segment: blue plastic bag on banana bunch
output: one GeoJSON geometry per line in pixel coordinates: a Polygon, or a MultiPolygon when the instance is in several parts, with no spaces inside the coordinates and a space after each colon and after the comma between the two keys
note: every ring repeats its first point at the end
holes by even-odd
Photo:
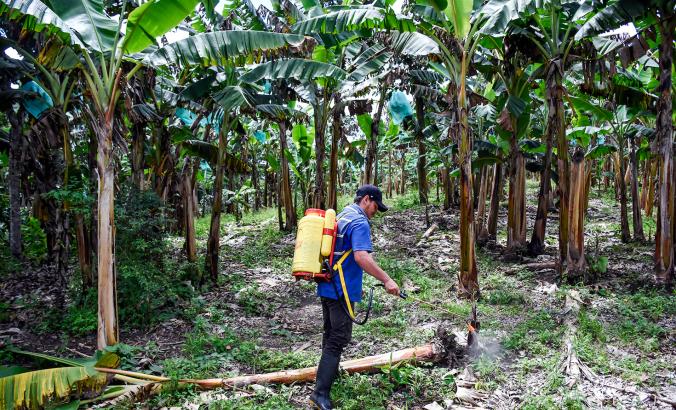
{"type": "Polygon", "coordinates": [[[395,124],[400,124],[406,118],[413,115],[413,110],[406,96],[406,94],[400,91],[393,91],[388,106],[390,116],[395,124]]]}

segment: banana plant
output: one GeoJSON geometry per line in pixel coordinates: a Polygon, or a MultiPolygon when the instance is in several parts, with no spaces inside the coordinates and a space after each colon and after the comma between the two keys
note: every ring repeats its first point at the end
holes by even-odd
{"type": "Polygon", "coordinates": [[[676,203],[675,199],[676,181],[672,144],[673,140],[673,125],[674,117],[672,96],[673,80],[672,76],[674,32],[676,32],[676,14],[673,0],[654,0],[638,2],[626,0],[619,0],[599,5],[592,15],[576,34],[577,40],[615,29],[630,22],[642,22],[638,25],[643,32],[655,28],[659,35],[659,80],[657,90],[659,99],[657,109],[656,129],[659,164],[659,209],[655,243],[655,272],[658,283],[666,283],[674,280],[676,261],[676,253],[674,246],[676,235],[676,203]]]}
{"type": "MultiPolygon", "coordinates": [[[[297,224],[297,216],[292,194],[289,161],[291,154],[288,149],[287,134],[291,123],[304,119],[306,115],[304,112],[296,110],[284,105],[274,104],[261,104],[256,106],[256,110],[265,118],[269,121],[276,123],[278,131],[279,141],[279,159],[281,175],[280,199],[277,204],[285,209],[285,219],[284,230],[291,231],[297,224]]],[[[279,208],[280,227],[282,227],[281,212],[281,208],[279,208]]],[[[285,88],[284,83],[281,87],[285,88]]]]}
{"type": "MultiPolygon", "coordinates": [[[[633,127],[637,120],[646,113],[638,108],[620,105],[612,111],[598,106],[583,96],[570,97],[570,101],[576,110],[591,113],[602,124],[610,129],[610,137],[617,149],[615,154],[616,174],[616,181],[619,192],[621,229],[623,242],[629,242],[631,238],[628,219],[626,185],[624,179],[626,168],[624,158],[626,153],[632,156],[631,152],[635,150],[633,139],[631,143],[632,147],[628,149],[627,144],[629,137],[634,134],[633,127]]],[[[634,224],[634,234],[639,241],[643,235],[642,224],[638,204],[638,195],[632,192],[635,207],[634,224]]],[[[635,174],[632,178],[636,178],[635,174]]]]}
{"type": "MultiPolygon", "coordinates": [[[[57,38],[48,39],[44,44],[37,43],[41,49],[37,58],[13,41],[3,38],[0,42],[0,49],[12,47],[30,64],[21,66],[20,71],[32,81],[23,84],[22,88],[33,88],[50,101],[49,107],[42,104],[35,105],[34,101],[43,101],[43,99],[23,99],[23,103],[35,119],[28,137],[35,142],[33,146],[53,152],[61,149],[64,162],[48,160],[57,157],[61,154],[35,153],[51,162],[49,166],[59,171],[54,173],[48,173],[42,176],[36,175],[39,195],[36,195],[47,215],[45,229],[49,239],[48,253],[56,268],[56,272],[59,277],[65,277],[69,252],[69,242],[66,237],[68,233],[70,204],[67,198],[62,201],[56,201],[54,197],[58,192],[58,187],[68,190],[69,173],[74,171],[69,126],[66,113],[69,109],[74,88],[77,82],[74,78],[81,61],[70,47],[66,46],[57,38]]],[[[81,269],[84,276],[90,276],[91,268],[81,260],[81,269]]],[[[75,215],[78,227],[82,224],[82,217],[75,215]]],[[[78,249],[83,245],[78,243],[78,249]]]]}
{"type": "Polygon", "coordinates": [[[184,70],[188,70],[194,67],[215,67],[224,79],[217,87],[213,87],[214,79],[208,80],[202,84],[209,90],[204,92],[223,109],[223,120],[218,135],[218,153],[214,168],[214,196],[205,267],[214,283],[218,275],[218,243],[220,235],[220,215],[222,206],[223,174],[228,165],[226,161],[228,157],[227,148],[228,135],[235,120],[234,116],[239,108],[255,105],[255,92],[244,87],[236,67],[248,63],[262,61],[268,54],[287,53],[296,48],[302,49],[305,40],[303,36],[293,34],[273,33],[249,30],[251,31],[223,31],[198,34],[168,45],[147,56],[144,61],[151,65],[159,67],[169,66],[184,70]]]}
{"type": "Polygon", "coordinates": [[[472,189],[472,139],[469,129],[468,119],[467,80],[469,67],[479,45],[480,31],[485,19],[484,8],[475,11],[471,0],[429,0],[422,3],[422,7],[415,7],[411,10],[417,15],[421,22],[418,26],[420,31],[436,42],[439,47],[443,73],[450,78],[449,95],[451,102],[451,114],[457,122],[456,126],[449,127],[450,139],[458,142],[458,164],[460,171],[460,255],[458,294],[466,298],[475,298],[479,296],[478,270],[476,265],[473,198],[472,189]]]}
{"type": "MultiPolygon", "coordinates": [[[[130,79],[145,61],[136,60],[135,67],[125,74],[122,63],[126,59],[133,59],[131,55],[150,47],[155,47],[155,39],[179,24],[195,7],[197,0],[179,0],[168,7],[161,1],[150,1],[127,13],[128,1],[122,1],[121,12],[116,21],[105,14],[101,0],[35,1],[21,0],[4,0],[0,7],[0,13],[12,19],[20,19],[27,28],[38,31],[44,29],[79,50],[84,60],[80,71],[85,80],[86,89],[91,98],[85,108],[98,143],[98,156],[97,161],[99,180],[97,231],[98,235],[99,321],[97,344],[98,348],[117,343],[119,336],[116,306],[114,239],[114,180],[113,139],[119,139],[116,130],[118,121],[117,104],[120,94],[120,81],[123,75],[130,79]]],[[[156,60],[172,56],[165,47],[150,55],[156,60]]],[[[234,49],[242,49],[246,47],[234,45],[234,49]]],[[[222,53],[216,53],[211,56],[220,57],[222,53]]]]}
{"type": "Polygon", "coordinates": [[[496,101],[500,113],[498,120],[497,134],[509,142],[510,149],[508,213],[507,230],[507,248],[510,253],[517,253],[526,248],[525,168],[526,164],[524,153],[520,148],[520,139],[529,134],[531,114],[531,101],[530,92],[533,79],[539,75],[541,70],[541,64],[530,64],[531,60],[527,51],[520,49],[520,38],[515,33],[507,31],[504,36],[486,36],[483,41],[487,54],[493,63],[484,70],[488,75],[495,76],[491,89],[494,95],[496,90],[505,90],[496,101]]]}
{"type": "MultiPolygon", "coordinates": [[[[335,206],[336,199],[335,173],[337,169],[337,158],[340,117],[350,90],[354,90],[355,83],[363,82],[366,77],[377,73],[392,56],[392,53],[427,54],[436,51],[436,46],[424,36],[414,33],[415,29],[412,20],[395,16],[389,3],[381,7],[358,5],[346,7],[330,7],[323,9],[313,2],[307,4],[316,16],[298,21],[292,28],[296,33],[313,34],[322,43],[321,52],[315,55],[323,61],[330,62],[349,71],[350,75],[335,81],[329,80],[326,85],[319,88],[322,93],[315,98],[315,116],[317,167],[315,186],[315,206],[322,206],[324,201],[324,183],[322,170],[324,157],[324,134],[330,117],[333,117],[333,128],[330,167],[329,196],[329,205],[335,206]],[[367,44],[358,39],[363,36],[367,37],[380,30],[397,30],[390,50],[378,44],[367,44]]],[[[375,175],[372,171],[374,166],[377,147],[377,129],[384,105],[387,81],[381,81],[379,93],[380,97],[373,124],[374,128],[368,143],[365,167],[365,182],[373,182],[375,175]]]]}

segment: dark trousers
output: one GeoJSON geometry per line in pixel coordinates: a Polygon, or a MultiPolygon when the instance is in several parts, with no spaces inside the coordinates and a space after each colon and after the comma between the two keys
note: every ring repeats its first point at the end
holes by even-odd
{"type": "Polygon", "coordinates": [[[321,299],[324,323],[323,326],[322,352],[331,354],[336,357],[340,357],[344,349],[351,339],[353,322],[350,319],[345,310],[340,304],[345,302],[323,297],[321,299]]]}

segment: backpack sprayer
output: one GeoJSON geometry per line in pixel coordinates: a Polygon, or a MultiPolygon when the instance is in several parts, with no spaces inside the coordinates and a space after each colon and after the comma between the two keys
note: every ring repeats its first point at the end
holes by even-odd
{"type": "Polygon", "coordinates": [[[345,304],[340,303],[346,313],[355,324],[364,325],[368,319],[372,305],[373,293],[373,288],[370,289],[368,305],[364,319],[359,322],[356,318],[348,293],[343,271],[342,264],[352,251],[351,249],[347,250],[334,265],[333,261],[338,227],[335,210],[331,209],[325,210],[311,208],[306,210],[304,217],[299,221],[293,260],[292,265],[292,275],[297,279],[312,280],[316,282],[332,282],[336,295],[340,295],[336,285],[332,279],[334,272],[338,274],[343,292],[345,304]]]}

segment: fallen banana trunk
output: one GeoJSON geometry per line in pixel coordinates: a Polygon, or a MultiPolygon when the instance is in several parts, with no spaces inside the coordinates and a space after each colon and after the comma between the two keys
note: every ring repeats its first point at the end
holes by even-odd
{"type": "MultiPolygon", "coordinates": [[[[437,363],[448,358],[450,353],[454,353],[457,346],[454,335],[440,329],[437,333],[438,337],[431,343],[424,345],[358,359],[344,361],[340,363],[340,368],[349,373],[371,373],[378,372],[381,367],[406,362],[411,363],[428,362],[437,363]]],[[[177,380],[179,383],[190,384],[195,384],[204,389],[212,389],[224,387],[239,387],[254,384],[287,384],[314,381],[317,367],[310,367],[301,369],[280,371],[269,373],[239,376],[228,378],[200,379],[202,380],[188,379],[177,380]]],[[[114,369],[97,368],[98,371],[120,375],[137,379],[143,379],[156,383],[166,382],[171,379],[161,376],[156,376],[140,373],[114,369]]]]}
{"type": "MultiPolygon", "coordinates": [[[[348,373],[370,373],[379,371],[379,367],[405,362],[415,363],[420,362],[438,362],[444,358],[446,351],[440,343],[432,343],[430,344],[352,360],[340,362],[340,368],[348,373]]],[[[310,382],[315,380],[317,367],[307,367],[302,369],[278,371],[270,373],[238,376],[225,379],[184,380],[184,382],[196,384],[205,389],[224,387],[239,387],[254,384],[288,384],[300,382],[310,382]]]]}

